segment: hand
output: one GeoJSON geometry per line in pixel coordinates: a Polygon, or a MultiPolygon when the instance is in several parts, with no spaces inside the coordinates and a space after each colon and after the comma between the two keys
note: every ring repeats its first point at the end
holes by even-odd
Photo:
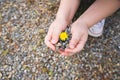
{"type": "Polygon", "coordinates": [[[88,28],[86,24],[85,23],[76,21],[77,22],[75,22],[71,25],[71,29],[72,37],[69,44],[69,48],[67,48],[63,51],[59,50],[61,51],[59,51],[62,55],[69,56],[81,51],[83,48],[87,40],[88,36],[88,28]]]}
{"type": "Polygon", "coordinates": [[[64,28],[66,28],[68,24],[65,20],[61,19],[55,19],[53,23],[51,24],[47,34],[45,38],[45,44],[50,48],[55,51],[55,46],[53,45],[57,43],[59,38],[59,34],[64,30],[66,29],[64,28]]]}

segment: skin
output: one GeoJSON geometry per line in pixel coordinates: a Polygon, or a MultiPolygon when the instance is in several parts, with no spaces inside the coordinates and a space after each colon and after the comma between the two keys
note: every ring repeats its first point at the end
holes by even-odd
{"type": "MultiPolygon", "coordinates": [[[[107,17],[113,13],[118,9],[120,8],[120,0],[110,0],[112,1],[106,0],[96,0],[80,17],[74,22],[72,23],[71,27],[72,39],[71,39],[69,44],[69,48],[67,48],[63,51],[59,50],[60,54],[66,56],[70,56],[76,53],[81,51],[83,48],[87,40],[88,36],[88,29],[95,24],[101,20],[107,17]]],[[[59,35],[62,31],[66,29],[67,25],[69,25],[73,17],[77,10],[80,3],[80,0],[61,0],[60,5],[60,6],[57,13],[56,18],[51,25],[45,38],[45,44],[50,48],[55,51],[55,47],[54,45],[58,42],[59,36],[59,35]]]]}

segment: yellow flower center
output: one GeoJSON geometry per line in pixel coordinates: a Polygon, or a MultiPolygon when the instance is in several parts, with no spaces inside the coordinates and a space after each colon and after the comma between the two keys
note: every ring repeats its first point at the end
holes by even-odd
{"type": "Polygon", "coordinates": [[[68,38],[68,34],[66,32],[62,32],[60,35],[60,40],[64,41],[68,38]]]}

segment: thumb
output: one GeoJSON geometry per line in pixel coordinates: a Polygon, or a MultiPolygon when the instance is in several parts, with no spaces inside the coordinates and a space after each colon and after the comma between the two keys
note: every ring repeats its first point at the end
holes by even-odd
{"type": "Polygon", "coordinates": [[[77,33],[77,32],[73,32],[75,33],[72,33],[72,37],[70,41],[69,47],[72,49],[75,48],[78,43],[80,39],[80,34],[77,33]]]}
{"type": "Polygon", "coordinates": [[[59,38],[59,33],[60,35],[61,31],[60,29],[54,29],[54,31],[52,33],[52,38],[51,42],[52,44],[56,44],[57,43],[59,38]]]}

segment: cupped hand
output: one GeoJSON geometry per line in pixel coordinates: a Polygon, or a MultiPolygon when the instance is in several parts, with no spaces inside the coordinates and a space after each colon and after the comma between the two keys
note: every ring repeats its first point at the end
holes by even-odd
{"type": "Polygon", "coordinates": [[[59,19],[55,19],[51,25],[50,26],[47,34],[45,38],[45,44],[50,48],[55,51],[55,48],[54,43],[55,45],[58,41],[60,33],[64,30],[65,30],[66,26],[67,28],[68,23],[64,20],[59,19]]]}
{"type": "Polygon", "coordinates": [[[88,29],[87,25],[81,22],[77,21],[75,22],[71,25],[71,29],[72,37],[69,43],[69,48],[66,48],[63,52],[62,50],[58,51],[63,55],[66,56],[70,56],[76,53],[81,51],[83,48],[87,40],[88,36],[88,29]]]}

